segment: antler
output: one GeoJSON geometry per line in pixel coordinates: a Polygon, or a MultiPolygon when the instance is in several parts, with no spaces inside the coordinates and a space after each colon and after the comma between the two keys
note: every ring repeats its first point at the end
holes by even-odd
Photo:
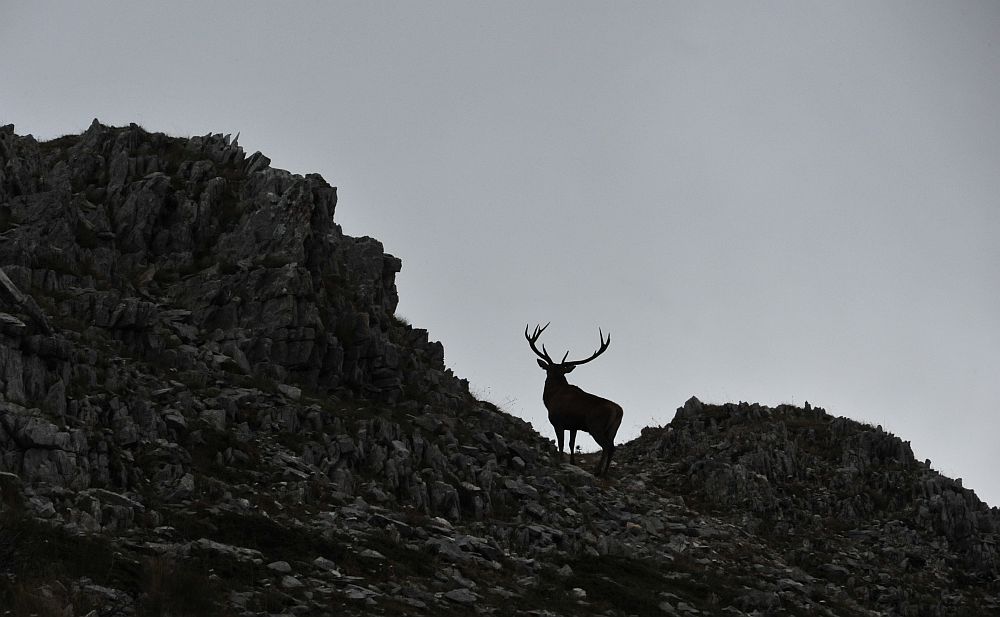
{"type": "Polygon", "coordinates": [[[528,326],[526,323],[525,336],[528,341],[531,348],[535,354],[549,364],[555,364],[549,356],[543,344],[541,353],[537,348],[535,344],[542,333],[550,324],[550,322],[543,327],[536,326],[532,335],[528,335],[528,326]]]}
{"type": "MultiPolygon", "coordinates": [[[[550,324],[550,322],[542,327],[536,325],[533,334],[529,335],[527,324],[525,330],[525,336],[528,341],[531,348],[538,356],[549,364],[557,364],[549,356],[543,343],[542,352],[536,347],[536,343],[542,333],[550,324]]],[[[571,361],[567,361],[569,352],[568,350],[559,364],[565,366],[576,366],[584,364],[593,360],[603,353],[608,349],[610,342],[610,332],[605,340],[602,330],[599,327],[599,335],[601,342],[600,348],[589,357],[583,360],[571,361]]]]}
{"type": "Polygon", "coordinates": [[[606,341],[600,328],[599,329],[599,335],[601,342],[600,348],[589,357],[585,359],[576,361],[566,361],[569,352],[568,351],[560,364],[576,366],[589,362],[596,358],[607,350],[610,343],[610,332],[606,341]]]}

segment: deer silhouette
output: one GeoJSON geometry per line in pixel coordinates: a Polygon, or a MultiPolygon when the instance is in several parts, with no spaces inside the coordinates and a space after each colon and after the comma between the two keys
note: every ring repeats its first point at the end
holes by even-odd
{"type": "Polygon", "coordinates": [[[566,375],[578,366],[593,360],[606,351],[610,343],[610,332],[606,339],[599,328],[600,348],[584,360],[568,361],[568,350],[561,362],[553,362],[543,344],[541,352],[535,344],[549,324],[543,327],[536,326],[533,333],[529,335],[527,324],[525,330],[525,336],[533,352],[539,357],[538,364],[546,373],[543,395],[543,401],[548,411],[548,417],[557,434],[560,455],[564,452],[564,431],[570,431],[570,463],[575,465],[575,442],[577,431],[582,430],[590,434],[602,448],[602,454],[594,475],[608,472],[615,449],[614,440],[622,420],[623,410],[618,404],[587,392],[567,382],[566,375]]]}

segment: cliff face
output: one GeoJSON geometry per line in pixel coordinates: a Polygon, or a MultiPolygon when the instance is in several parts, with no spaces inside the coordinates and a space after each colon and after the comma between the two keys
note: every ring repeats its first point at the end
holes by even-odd
{"type": "Polygon", "coordinates": [[[443,347],[393,315],[398,300],[393,279],[402,264],[373,239],[347,237],[335,222],[336,191],[317,175],[293,176],[221,135],[178,139],[132,127],[110,128],[95,121],[86,132],[43,143],[0,127],[0,604],[16,615],[192,615],[485,613],[492,614],[970,615],[1000,612],[999,512],[915,458],[906,443],[885,432],[813,409],[686,403],[671,423],[624,445],[608,480],[561,463],[551,444],[525,423],[469,396],[466,384],[445,368],[443,347]]]}
{"type": "MultiPolygon", "coordinates": [[[[443,369],[443,347],[427,340],[425,332],[403,326],[393,315],[398,299],[393,281],[402,264],[373,239],[345,236],[333,220],[337,191],[316,174],[300,176],[269,167],[269,160],[258,152],[247,158],[241,147],[219,134],[182,140],[148,132],[134,125],[120,130],[95,123],[85,133],[42,144],[14,135],[12,125],[0,131],[0,217],[5,239],[0,245],[0,263],[15,286],[42,303],[50,319],[84,343],[93,337],[115,340],[135,358],[155,359],[167,368],[204,372],[208,366],[230,363],[235,373],[296,382],[321,392],[345,389],[400,401],[405,388],[431,396],[465,397],[465,387],[443,369]]],[[[37,374],[25,376],[25,395],[39,399],[52,384],[37,374]]],[[[94,375],[81,375],[73,365],[62,387],[77,379],[95,385],[94,375]]],[[[24,402],[17,390],[8,400],[24,402]]]]}

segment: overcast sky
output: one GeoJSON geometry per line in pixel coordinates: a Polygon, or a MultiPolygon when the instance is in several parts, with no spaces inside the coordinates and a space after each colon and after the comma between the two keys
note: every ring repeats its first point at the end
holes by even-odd
{"type": "Polygon", "coordinates": [[[665,424],[692,394],[711,402],[812,403],[836,414],[880,425],[911,442],[915,454],[1000,506],[1000,4],[993,2],[590,3],[586,2],[296,2],[0,2],[0,121],[43,139],[84,130],[94,117],[114,126],[131,122],[179,136],[241,132],[241,145],[296,173],[319,172],[339,190],[336,218],[350,235],[373,235],[402,260],[400,314],[445,344],[447,363],[479,393],[553,437],[540,399],[544,377],[523,337],[525,323],[554,322],[541,338],[551,352],[585,356],[598,346],[598,326],[613,335],[609,352],[571,375],[571,382],[620,403],[626,411],[619,441],[634,438],[643,426],[665,424]]]}

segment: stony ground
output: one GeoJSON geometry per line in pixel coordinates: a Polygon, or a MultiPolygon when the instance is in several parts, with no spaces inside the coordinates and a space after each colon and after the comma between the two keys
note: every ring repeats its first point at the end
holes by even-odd
{"type": "Polygon", "coordinates": [[[651,427],[622,448],[608,477],[594,478],[592,455],[571,466],[528,424],[468,395],[467,385],[444,367],[442,346],[394,316],[399,262],[372,239],[345,237],[333,220],[337,193],[321,178],[274,170],[260,153],[249,156],[226,135],[176,139],[137,127],[113,128],[95,122],[86,133],[43,143],[0,129],[0,615],[362,615],[459,614],[534,615],[1000,615],[1000,512],[914,457],[908,443],[880,429],[806,407],[684,403],[669,426],[651,427]]]}

